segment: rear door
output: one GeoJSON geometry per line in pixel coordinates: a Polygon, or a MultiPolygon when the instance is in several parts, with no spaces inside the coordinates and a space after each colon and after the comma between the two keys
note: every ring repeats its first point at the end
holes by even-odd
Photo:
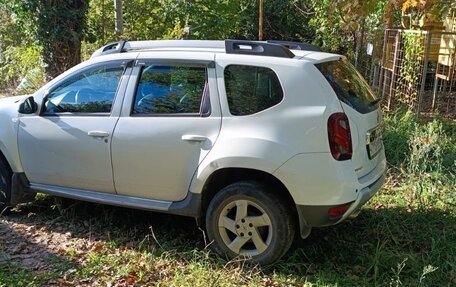
{"type": "MultiPolygon", "coordinates": [[[[161,59],[151,59],[143,54],[143,60],[138,61],[129,85],[121,116],[115,128],[112,146],[112,155],[115,186],[118,194],[165,201],[180,201],[186,197],[191,180],[198,166],[211,150],[217,139],[221,125],[221,118],[213,56],[207,53],[204,60],[180,60],[163,59],[163,52],[161,59]]],[[[180,59],[186,55],[180,54],[180,59]]]]}
{"type": "Polygon", "coordinates": [[[349,119],[353,145],[353,151],[352,160],[358,177],[362,177],[374,169],[383,158],[383,147],[381,135],[381,124],[382,120],[379,105],[379,100],[376,95],[372,92],[369,86],[356,69],[345,59],[321,63],[317,64],[317,67],[330,84],[340,101],[343,109],[349,119]]]}

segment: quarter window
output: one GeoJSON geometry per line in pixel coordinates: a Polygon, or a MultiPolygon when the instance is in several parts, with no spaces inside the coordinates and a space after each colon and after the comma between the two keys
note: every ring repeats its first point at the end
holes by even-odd
{"type": "Polygon", "coordinates": [[[271,107],[279,103],[283,98],[283,91],[278,78],[274,71],[268,68],[260,67],[237,65],[231,65],[226,67],[224,72],[227,98],[229,106],[230,112],[233,115],[240,116],[253,114],[271,107]]]}
{"type": "Polygon", "coordinates": [[[368,113],[378,109],[378,105],[380,100],[372,91],[369,85],[358,72],[345,58],[341,60],[320,63],[315,65],[320,71],[331,86],[339,99],[341,101],[353,108],[361,113],[368,113]]]}
{"type": "Polygon", "coordinates": [[[156,65],[150,65],[143,68],[136,92],[134,105],[132,113],[141,115],[142,114],[188,114],[203,115],[207,113],[210,108],[210,104],[208,105],[209,98],[207,81],[206,68],[197,66],[178,66],[156,65]]]}
{"type": "Polygon", "coordinates": [[[119,66],[111,66],[98,67],[87,71],[73,77],[55,89],[47,98],[45,104],[45,114],[76,113],[110,113],[112,105],[123,71],[123,67],[119,66]]]}

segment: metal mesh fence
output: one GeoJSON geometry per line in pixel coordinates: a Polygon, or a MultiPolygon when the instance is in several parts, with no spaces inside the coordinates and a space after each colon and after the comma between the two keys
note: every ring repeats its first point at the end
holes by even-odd
{"type": "Polygon", "coordinates": [[[386,110],[392,110],[402,105],[410,107],[420,114],[439,114],[446,117],[456,118],[456,32],[386,29],[378,32],[373,41],[373,49],[369,53],[363,51],[358,67],[370,84],[375,92],[382,97],[386,110]]]}

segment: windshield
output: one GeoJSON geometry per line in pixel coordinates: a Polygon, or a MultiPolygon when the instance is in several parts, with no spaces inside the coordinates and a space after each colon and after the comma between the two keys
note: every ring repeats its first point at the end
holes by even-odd
{"type": "Polygon", "coordinates": [[[379,100],[375,94],[372,91],[367,83],[355,68],[345,59],[340,59],[342,60],[320,63],[315,65],[324,76],[329,83],[340,100],[361,113],[367,113],[376,110],[378,107],[379,100]]]}

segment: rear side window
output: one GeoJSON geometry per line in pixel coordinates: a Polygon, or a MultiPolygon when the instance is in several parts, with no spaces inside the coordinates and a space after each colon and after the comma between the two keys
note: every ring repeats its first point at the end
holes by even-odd
{"type": "Polygon", "coordinates": [[[379,100],[377,97],[372,91],[367,83],[354,67],[345,59],[340,59],[342,60],[320,63],[315,65],[324,76],[329,83],[340,100],[341,101],[350,106],[361,113],[367,113],[376,110],[378,107],[379,100]]]}
{"type": "Polygon", "coordinates": [[[231,65],[226,67],[224,72],[227,98],[231,115],[232,114],[237,116],[250,115],[261,111],[271,107],[279,103],[283,98],[283,91],[278,78],[274,71],[268,68],[239,65],[231,65]]]}

